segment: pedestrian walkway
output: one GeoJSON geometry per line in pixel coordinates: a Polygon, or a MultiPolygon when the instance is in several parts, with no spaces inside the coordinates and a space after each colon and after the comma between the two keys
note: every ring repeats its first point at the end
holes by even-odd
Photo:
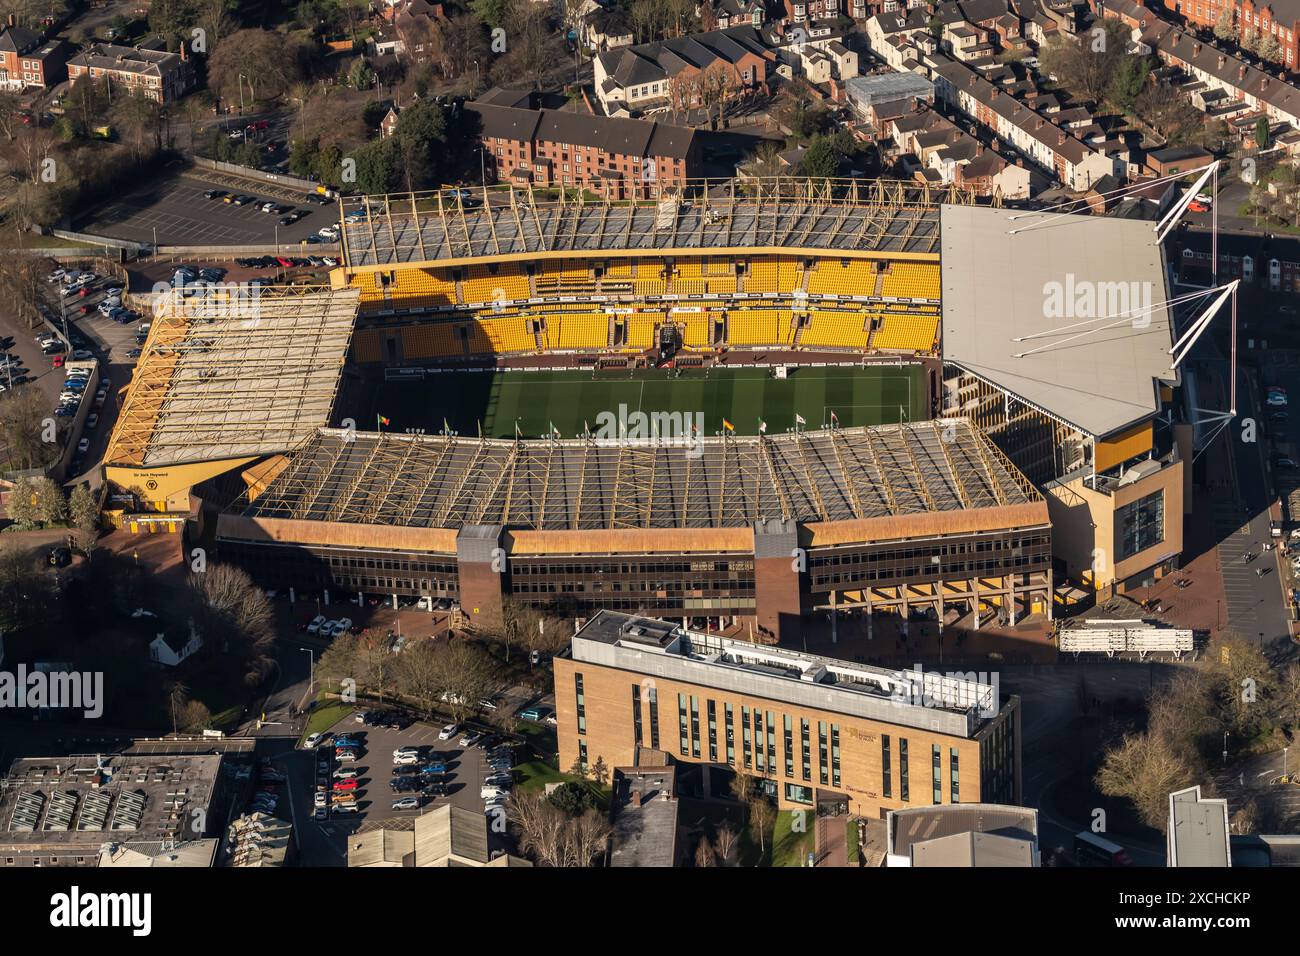
{"type": "Polygon", "coordinates": [[[848,867],[846,832],[847,816],[820,816],[816,818],[814,854],[815,865],[819,867],[848,867]]]}

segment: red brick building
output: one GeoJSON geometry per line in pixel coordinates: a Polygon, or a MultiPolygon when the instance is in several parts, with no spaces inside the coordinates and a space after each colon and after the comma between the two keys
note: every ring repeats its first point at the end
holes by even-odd
{"type": "Polygon", "coordinates": [[[39,33],[15,26],[0,27],[0,90],[17,91],[27,88],[47,88],[63,81],[67,76],[66,66],[69,50],[66,44],[57,39],[45,40],[39,33]]]}
{"type": "Polygon", "coordinates": [[[695,130],[646,121],[605,117],[554,110],[532,110],[473,102],[465,108],[481,117],[480,141],[484,150],[486,178],[522,186],[578,186],[615,199],[649,197],[665,186],[684,186],[687,179],[700,176],[700,142],[695,130]]]}
{"type": "Polygon", "coordinates": [[[1164,6],[1191,24],[1212,29],[1218,22],[1225,7],[1231,8],[1240,37],[1250,32],[1259,37],[1270,34],[1278,42],[1280,53],[1276,60],[1290,69],[1300,68],[1300,0],[1274,0],[1264,3],[1256,3],[1251,0],[1163,0],[1164,6]]]}

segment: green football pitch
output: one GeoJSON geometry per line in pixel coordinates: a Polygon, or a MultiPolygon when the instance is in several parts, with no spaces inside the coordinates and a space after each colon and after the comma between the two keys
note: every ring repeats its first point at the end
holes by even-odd
{"type": "Polygon", "coordinates": [[[438,432],[445,422],[462,435],[477,435],[479,423],[488,437],[512,437],[517,427],[522,437],[544,437],[553,426],[565,439],[583,434],[585,422],[595,433],[602,413],[616,417],[637,413],[678,413],[703,422],[702,434],[711,435],[721,430],[724,417],[734,425],[736,434],[753,435],[765,421],[769,435],[782,432],[795,425],[795,414],[802,415],[810,429],[830,423],[832,411],[844,427],[913,421],[927,417],[923,367],[874,365],[846,367],[792,367],[786,380],[774,379],[767,368],[687,370],[678,377],[666,370],[594,374],[588,371],[445,372],[428,376],[423,383],[383,383],[376,397],[375,412],[391,420],[384,430],[438,432]]]}

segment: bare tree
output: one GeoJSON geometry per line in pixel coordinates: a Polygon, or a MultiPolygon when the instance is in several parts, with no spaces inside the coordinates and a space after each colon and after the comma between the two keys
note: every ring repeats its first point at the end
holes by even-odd
{"type": "Polygon", "coordinates": [[[254,584],[245,571],[235,565],[210,563],[201,573],[194,573],[189,578],[189,607],[194,623],[210,653],[224,652],[236,656],[245,668],[244,681],[250,685],[258,684],[271,670],[274,633],[272,608],[263,591],[254,584]]]}

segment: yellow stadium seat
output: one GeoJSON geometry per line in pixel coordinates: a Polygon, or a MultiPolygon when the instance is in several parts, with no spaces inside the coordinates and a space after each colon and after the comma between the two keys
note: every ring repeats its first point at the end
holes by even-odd
{"type": "Polygon", "coordinates": [[[889,297],[918,298],[936,300],[940,299],[940,275],[938,263],[904,262],[893,262],[884,275],[881,295],[889,297]]]}

